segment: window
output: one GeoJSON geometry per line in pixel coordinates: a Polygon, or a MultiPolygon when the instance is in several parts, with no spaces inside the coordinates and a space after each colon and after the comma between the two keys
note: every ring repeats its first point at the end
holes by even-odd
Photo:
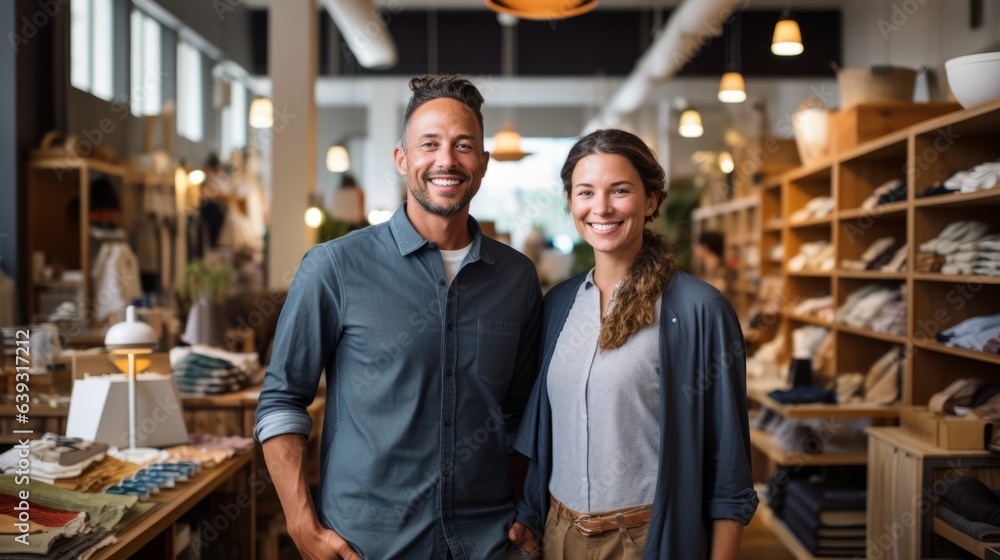
{"type": "Polygon", "coordinates": [[[160,114],[162,107],[162,48],[160,23],[139,10],[133,10],[131,16],[131,84],[129,100],[132,114],[136,116],[155,115],[160,114]]]}
{"type": "Polygon", "coordinates": [[[233,151],[242,148],[246,145],[248,116],[247,97],[247,88],[240,82],[235,80],[230,83],[229,104],[222,108],[222,115],[221,154],[223,159],[227,159],[233,151]]]}
{"type": "Polygon", "coordinates": [[[179,41],[177,52],[177,131],[181,136],[196,142],[201,141],[203,136],[203,92],[202,59],[201,53],[194,47],[185,41],[179,41]]]}
{"type": "Polygon", "coordinates": [[[111,101],[114,94],[113,73],[113,0],[72,0],[71,9],[71,85],[107,101],[111,101]]]}

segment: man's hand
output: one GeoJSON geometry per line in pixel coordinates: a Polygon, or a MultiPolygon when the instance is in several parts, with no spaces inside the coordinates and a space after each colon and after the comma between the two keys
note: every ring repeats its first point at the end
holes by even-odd
{"type": "Polygon", "coordinates": [[[319,525],[298,531],[294,531],[289,527],[289,534],[304,559],[311,560],[363,560],[352,548],[348,543],[335,532],[319,525]]]}
{"type": "Polygon", "coordinates": [[[514,522],[508,534],[510,541],[516,545],[520,546],[534,558],[539,558],[538,544],[534,535],[528,528],[519,522],[514,522]]]}

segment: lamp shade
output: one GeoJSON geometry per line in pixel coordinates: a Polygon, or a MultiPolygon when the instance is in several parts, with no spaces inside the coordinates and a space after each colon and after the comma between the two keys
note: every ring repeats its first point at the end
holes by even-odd
{"type": "Polygon", "coordinates": [[[733,172],[735,168],[735,163],[732,156],[730,152],[726,151],[722,151],[719,155],[718,160],[720,170],[724,173],[728,174],[733,172]]]}
{"type": "Polygon", "coordinates": [[[326,155],[326,165],[328,170],[332,172],[339,173],[348,171],[350,167],[350,158],[347,149],[341,145],[334,145],[329,148],[326,155]]]}
{"type": "Polygon", "coordinates": [[[493,137],[493,148],[491,155],[496,161],[518,161],[531,154],[522,151],[520,144],[522,138],[512,123],[506,123],[493,137]]]}
{"type": "Polygon", "coordinates": [[[273,124],[273,105],[269,98],[257,98],[252,101],[249,111],[249,123],[252,128],[269,129],[273,124]]]}
{"type": "Polygon", "coordinates": [[[792,19],[782,19],[776,24],[773,35],[771,50],[773,54],[781,56],[793,56],[801,54],[804,50],[800,29],[796,21],[792,19]]]}
{"type": "Polygon", "coordinates": [[[484,0],[487,7],[496,12],[511,15],[522,19],[539,20],[556,20],[580,15],[588,12],[597,7],[599,0],[484,0]]]}
{"type": "Polygon", "coordinates": [[[126,310],[126,320],[110,327],[105,336],[105,345],[111,353],[128,354],[150,353],[157,345],[158,339],[153,327],[136,319],[135,307],[130,305],[126,310]]]}
{"type": "Polygon", "coordinates": [[[684,111],[680,117],[678,132],[682,137],[689,138],[701,137],[704,131],[700,114],[697,110],[690,109],[684,111]]]}
{"type": "Polygon", "coordinates": [[[741,73],[733,71],[734,72],[726,72],[721,78],[718,96],[719,101],[726,103],[739,103],[744,102],[747,98],[744,79],[741,73]]]}

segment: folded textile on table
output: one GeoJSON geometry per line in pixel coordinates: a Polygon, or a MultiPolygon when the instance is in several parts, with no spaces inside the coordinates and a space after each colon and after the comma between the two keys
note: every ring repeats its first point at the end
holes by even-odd
{"type": "MultiPolygon", "coordinates": [[[[31,462],[32,478],[50,484],[57,479],[78,477],[91,464],[103,459],[108,448],[107,444],[87,441],[77,438],[66,438],[46,433],[42,439],[29,441],[27,447],[28,458],[31,462]]],[[[6,473],[14,473],[18,468],[18,462],[24,449],[15,447],[0,455],[0,470],[6,473]]]]}
{"type": "Polygon", "coordinates": [[[106,488],[116,485],[139,470],[141,466],[137,464],[107,456],[87,468],[79,477],[54,480],[55,485],[72,490],[82,492],[103,492],[106,488]]]}
{"type": "Polygon", "coordinates": [[[227,360],[197,353],[189,353],[176,361],[172,367],[174,377],[180,391],[189,394],[220,394],[242,390],[250,385],[250,378],[245,371],[237,367],[227,360]]]}
{"type": "Polygon", "coordinates": [[[17,496],[20,491],[28,490],[31,498],[31,503],[55,509],[67,511],[84,512],[88,514],[88,524],[106,530],[111,530],[139,498],[132,496],[120,496],[104,494],[93,494],[77,492],[33,480],[26,485],[16,485],[13,477],[1,476],[0,481],[0,494],[8,496],[17,496]]]}

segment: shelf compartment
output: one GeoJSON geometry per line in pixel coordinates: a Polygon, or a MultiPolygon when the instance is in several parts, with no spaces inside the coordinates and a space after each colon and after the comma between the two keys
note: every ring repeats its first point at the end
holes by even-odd
{"type": "MultiPolygon", "coordinates": [[[[903,336],[898,336],[885,333],[876,332],[869,329],[860,329],[837,323],[835,325],[838,332],[860,337],[886,342],[899,345],[906,345],[907,339],[903,336]]],[[[840,369],[844,371],[842,367],[840,369]]]]}
{"type": "Polygon", "coordinates": [[[809,466],[846,466],[865,465],[867,461],[867,452],[849,453],[823,453],[811,455],[806,453],[786,451],[775,439],[772,433],[756,429],[750,429],[750,436],[752,445],[774,463],[782,465],[809,466]]]}
{"type": "Polygon", "coordinates": [[[922,348],[915,342],[910,357],[912,376],[911,385],[913,393],[907,404],[926,406],[931,396],[940,391],[956,380],[971,377],[979,377],[991,384],[1000,384],[1000,368],[997,364],[955,353],[940,352],[936,347],[932,350],[922,348]]]}
{"type": "Polygon", "coordinates": [[[976,285],[983,284],[1000,284],[1000,276],[953,275],[934,273],[913,273],[913,279],[920,281],[962,284],[976,285]]]}
{"type": "Polygon", "coordinates": [[[877,217],[866,216],[851,220],[840,220],[836,228],[837,242],[837,264],[839,268],[844,260],[857,260],[874,243],[881,238],[890,237],[894,238],[893,248],[898,248],[907,242],[906,214],[894,214],[877,217]]]}
{"type": "Polygon", "coordinates": [[[832,329],[834,325],[827,321],[814,317],[794,314],[792,310],[788,310],[783,314],[791,321],[792,321],[820,326],[832,329]]]}
{"type": "Polygon", "coordinates": [[[918,198],[914,202],[914,207],[965,207],[978,205],[983,201],[990,202],[994,199],[1000,197],[1000,187],[995,187],[987,190],[968,193],[959,193],[945,194],[934,196],[918,198]]]}
{"type": "Polygon", "coordinates": [[[826,226],[833,221],[833,215],[832,214],[821,217],[788,224],[790,229],[795,229],[826,226]]]}
{"type": "Polygon", "coordinates": [[[914,293],[912,309],[912,327],[911,338],[915,343],[938,344],[937,335],[969,318],[1000,313],[1000,285],[994,284],[933,282],[917,281],[914,285],[914,293]]]}
{"type": "Polygon", "coordinates": [[[897,273],[893,273],[877,271],[854,271],[838,270],[835,275],[840,278],[849,279],[878,280],[905,280],[908,274],[904,272],[897,273]]]}
{"type": "Polygon", "coordinates": [[[996,218],[1000,210],[1000,195],[985,199],[980,199],[970,206],[943,205],[933,206],[923,206],[915,208],[913,229],[914,233],[914,252],[921,252],[920,245],[936,237],[948,226],[954,222],[973,220],[990,225],[988,233],[1000,233],[996,218]]]}
{"type": "MultiPolygon", "coordinates": [[[[928,187],[945,180],[955,172],[967,169],[977,164],[995,160],[998,155],[997,147],[1000,143],[1000,108],[994,107],[983,112],[973,110],[963,112],[967,119],[947,124],[941,124],[943,120],[935,120],[917,128],[917,133],[914,138],[914,148],[912,165],[914,194],[918,194],[928,187]]],[[[954,117],[943,121],[944,122],[954,121],[954,117]]]]}
{"type": "Polygon", "coordinates": [[[837,208],[844,209],[858,208],[877,188],[886,182],[895,179],[907,182],[907,143],[905,139],[900,139],[875,150],[846,159],[839,164],[839,179],[837,191],[837,208]]]}
{"type": "Polygon", "coordinates": [[[853,208],[839,211],[838,216],[839,220],[849,220],[867,218],[865,217],[875,218],[897,214],[905,214],[909,204],[907,201],[899,201],[888,204],[880,205],[870,209],[864,208],[853,208]]]}
{"type": "Polygon", "coordinates": [[[797,419],[808,418],[825,418],[858,419],[864,418],[879,419],[894,419],[899,417],[899,407],[864,403],[850,404],[823,404],[819,403],[797,404],[781,404],[771,398],[763,391],[751,389],[748,393],[748,397],[762,406],[770,409],[784,417],[797,419]]]}
{"type": "Polygon", "coordinates": [[[914,343],[914,346],[919,349],[932,351],[946,354],[1000,365],[1000,355],[958,347],[950,346],[934,342],[927,342],[919,341],[914,343]]]}
{"type": "Polygon", "coordinates": [[[942,519],[935,516],[933,520],[933,529],[934,533],[942,537],[979,558],[986,558],[986,548],[991,548],[1000,549],[1000,542],[987,542],[979,541],[959,530],[942,519]]]}

